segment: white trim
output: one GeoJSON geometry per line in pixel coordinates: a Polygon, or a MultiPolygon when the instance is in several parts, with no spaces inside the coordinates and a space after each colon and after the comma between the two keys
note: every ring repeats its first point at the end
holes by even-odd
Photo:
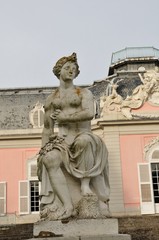
{"type": "Polygon", "coordinates": [[[157,215],[159,212],[159,203],[155,203],[155,211],[157,215]]]}
{"type": "MultiPolygon", "coordinates": [[[[30,182],[33,181],[38,181],[39,185],[39,194],[40,196],[41,186],[41,185],[38,179],[38,176],[32,177],[31,174],[31,167],[32,165],[36,165],[37,167],[37,159],[38,155],[34,155],[34,156],[28,159],[27,162],[27,168],[26,166],[27,172],[27,177],[29,184],[29,196],[30,194],[30,182]]],[[[30,213],[33,214],[39,213],[39,211],[33,212],[31,210],[31,200],[29,197],[29,201],[28,199],[30,206],[30,213]]],[[[40,197],[39,199],[39,208],[40,206],[40,197]]]]}

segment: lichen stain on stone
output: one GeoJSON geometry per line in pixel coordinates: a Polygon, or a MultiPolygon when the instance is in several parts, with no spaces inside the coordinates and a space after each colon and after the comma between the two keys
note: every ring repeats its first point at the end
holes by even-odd
{"type": "Polygon", "coordinates": [[[80,88],[76,88],[76,92],[78,96],[79,95],[81,94],[81,89],[80,88]]]}

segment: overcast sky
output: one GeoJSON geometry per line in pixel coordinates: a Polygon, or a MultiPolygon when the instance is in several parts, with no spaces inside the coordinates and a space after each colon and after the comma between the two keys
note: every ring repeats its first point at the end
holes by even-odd
{"type": "Polygon", "coordinates": [[[106,78],[111,60],[112,52],[120,50],[126,47],[138,47],[151,46],[159,48],[159,0],[0,0],[0,88],[4,88],[54,86],[58,86],[58,81],[52,72],[52,67],[60,57],[69,55],[73,52],[77,53],[81,73],[75,81],[76,85],[92,84],[94,81],[106,78]]]}

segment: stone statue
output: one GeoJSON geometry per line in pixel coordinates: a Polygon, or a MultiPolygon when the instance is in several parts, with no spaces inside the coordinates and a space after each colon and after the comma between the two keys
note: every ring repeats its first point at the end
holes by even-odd
{"type": "Polygon", "coordinates": [[[74,204],[72,200],[66,178],[62,169],[64,167],[68,173],[76,179],[80,179],[81,196],[86,197],[97,196],[98,200],[108,205],[109,198],[108,162],[108,153],[104,142],[97,136],[91,133],[91,120],[94,116],[94,102],[92,93],[87,89],[74,86],[73,81],[78,75],[80,73],[75,52],[70,56],[61,58],[57,62],[53,69],[53,72],[59,80],[60,84],[59,88],[48,97],[45,104],[44,127],[42,137],[42,147],[39,153],[38,162],[38,176],[41,183],[41,202],[40,206],[41,210],[41,218],[49,218],[52,220],[65,219],[74,216],[76,213],[74,204]],[[53,133],[55,126],[58,126],[58,134],[53,133]]]}

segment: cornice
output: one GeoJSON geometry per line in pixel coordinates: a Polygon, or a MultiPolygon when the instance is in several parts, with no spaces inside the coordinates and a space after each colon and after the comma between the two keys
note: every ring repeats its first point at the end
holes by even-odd
{"type": "Polygon", "coordinates": [[[10,139],[26,139],[41,138],[42,130],[43,129],[15,129],[11,130],[0,130],[0,140],[8,139],[12,140],[10,139]]]}
{"type": "Polygon", "coordinates": [[[159,124],[159,119],[157,120],[113,120],[111,121],[99,119],[97,123],[97,125],[101,127],[108,126],[119,126],[134,125],[148,125],[159,124]]]}

